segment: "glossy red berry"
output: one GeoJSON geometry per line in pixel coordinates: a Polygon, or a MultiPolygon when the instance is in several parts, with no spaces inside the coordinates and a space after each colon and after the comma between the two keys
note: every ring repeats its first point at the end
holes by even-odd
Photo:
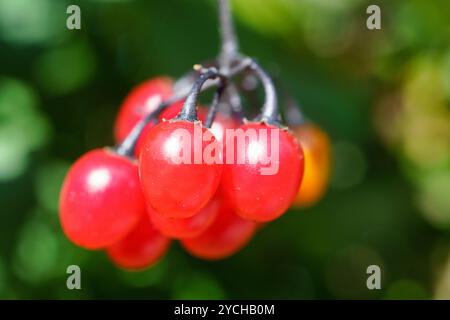
{"type": "Polygon", "coordinates": [[[262,222],[276,219],[286,211],[294,199],[302,179],[304,162],[302,149],[296,140],[287,130],[263,123],[250,122],[239,127],[242,131],[240,133],[241,138],[235,136],[227,140],[225,156],[226,162],[224,169],[222,183],[222,189],[226,197],[240,216],[249,219],[262,222]],[[234,146],[234,161],[230,161],[228,151],[232,142],[234,146]],[[246,135],[246,144],[241,143],[246,135]]]}
{"type": "Polygon", "coordinates": [[[150,207],[148,208],[148,212],[155,227],[163,234],[172,238],[180,239],[187,238],[191,238],[197,236],[208,228],[213,222],[216,217],[220,207],[220,200],[215,197],[209,201],[208,204],[197,213],[191,217],[187,218],[171,218],[157,212],[150,207]]]}
{"type": "MultiPolygon", "coordinates": [[[[133,89],[121,105],[115,124],[115,131],[114,131],[116,143],[122,142],[127,136],[138,122],[148,114],[156,110],[161,102],[171,97],[172,93],[172,82],[169,78],[159,77],[144,82],[133,89]]],[[[139,154],[139,148],[141,144],[141,140],[138,140],[135,154],[139,154]]],[[[152,123],[148,123],[147,127],[152,126],[152,123]]]]}
{"type": "Polygon", "coordinates": [[[229,257],[243,248],[249,242],[256,230],[257,223],[240,217],[234,213],[232,208],[224,201],[222,201],[218,215],[210,227],[197,237],[189,239],[185,239],[181,241],[183,247],[192,255],[207,260],[217,260],[229,257]]]}
{"type": "Polygon", "coordinates": [[[160,233],[151,223],[147,216],[145,216],[130,233],[122,240],[108,247],[106,251],[110,259],[119,267],[132,270],[147,268],[155,264],[164,256],[168,249],[170,244],[170,239],[160,233]]]}
{"type": "Polygon", "coordinates": [[[211,133],[198,122],[194,122],[175,120],[160,123],[152,128],[146,136],[140,156],[140,178],[146,200],[158,212],[168,217],[179,218],[187,218],[192,216],[203,208],[213,196],[220,182],[222,171],[220,146],[211,133]],[[207,162],[202,155],[211,155],[219,161],[207,162]],[[207,139],[195,139],[202,136],[207,139]]]}
{"type": "Polygon", "coordinates": [[[145,213],[145,204],[139,180],[137,164],[126,158],[106,149],[97,149],[87,153],[75,162],[65,178],[59,199],[60,219],[65,234],[71,241],[80,246],[90,249],[103,248],[120,240],[131,230],[145,213]]]}

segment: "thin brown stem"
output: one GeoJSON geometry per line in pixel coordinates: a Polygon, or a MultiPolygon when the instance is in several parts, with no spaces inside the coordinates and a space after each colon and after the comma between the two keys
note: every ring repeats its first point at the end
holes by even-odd
{"type": "Polygon", "coordinates": [[[230,8],[229,0],[218,0],[218,12],[220,25],[221,43],[221,52],[219,56],[219,64],[220,68],[223,68],[222,72],[227,73],[233,61],[238,55],[239,51],[231,13],[230,8]]]}

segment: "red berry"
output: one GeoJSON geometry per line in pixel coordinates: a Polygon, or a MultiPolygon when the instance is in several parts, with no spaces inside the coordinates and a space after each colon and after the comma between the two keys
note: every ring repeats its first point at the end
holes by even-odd
{"type": "Polygon", "coordinates": [[[209,227],[213,222],[216,217],[220,207],[220,200],[214,196],[206,206],[193,216],[188,218],[171,218],[159,213],[151,208],[148,208],[148,212],[155,227],[163,234],[170,237],[179,239],[186,238],[191,238],[197,236],[209,227]]]}
{"type": "Polygon", "coordinates": [[[191,254],[196,257],[208,260],[216,260],[225,258],[231,256],[245,246],[252,237],[257,227],[257,223],[249,220],[243,219],[234,213],[232,208],[224,201],[222,201],[218,215],[210,227],[197,237],[189,239],[182,240],[181,243],[186,250],[191,254]]]}
{"type": "MultiPolygon", "coordinates": [[[[154,111],[161,102],[171,97],[172,93],[172,83],[169,78],[161,77],[148,80],[135,87],[125,99],[120,108],[115,124],[115,137],[116,143],[121,143],[138,122],[148,114],[154,111]]],[[[142,143],[138,140],[135,154],[138,155],[139,148],[137,147],[142,143]]],[[[151,122],[148,126],[152,126],[151,122]]]]}
{"type": "MultiPolygon", "coordinates": [[[[239,215],[245,218],[262,222],[276,219],[286,211],[294,199],[302,179],[304,162],[302,149],[296,140],[288,131],[274,126],[261,123],[250,122],[250,123],[240,126],[242,137],[247,134],[246,143],[239,142],[239,138],[228,139],[226,149],[230,148],[230,143],[234,144],[234,161],[226,160],[223,173],[222,190],[239,215]],[[267,159],[271,159],[270,163],[264,164],[267,159]],[[266,139],[261,138],[265,135],[266,139]]],[[[223,158],[229,157],[226,151],[223,158]]]]}
{"type": "Polygon", "coordinates": [[[211,153],[221,161],[220,145],[209,131],[200,124],[187,121],[172,120],[160,123],[151,129],[147,135],[140,156],[140,178],[146,200],[156,211],[169,217],[178,218],[187,218],[192,216],[203,208],[213,196],[220,182],[222,171],[222,165],[217,162],[206,163],[202,158],[206,150],[211,150],[211,146],[216,145],[220,147],[213,148],[219,151],[211,153]],[[211,137],[209,141],[204,139],[196,142],[195,136],[211,137]],[[200,163],[195,163],[198,157],[200,157],[200,163]]]}
{"type": "Polygon", "coordinates": [[[113,244],[125,236],[145,213],[145,204],[139,181],[137,164],[124,157],[118,155],[109,150],[103,149],[97,149],[87,153],[75,162],[65,178],[59,199],[60,217],[62,227],[67,237],[77,245],[90,249],[98,249],[113,244]]]}
{"type": "Polygon", "coordinates": [[[163,235],[151,224],[149,219],[145,216],[138,224],[124,239],[106,248],[109,258],[118,266],[125,269],[140,269],[152,266],[160,260],[168,250],[170,243],[170,239],[163,235]]]}

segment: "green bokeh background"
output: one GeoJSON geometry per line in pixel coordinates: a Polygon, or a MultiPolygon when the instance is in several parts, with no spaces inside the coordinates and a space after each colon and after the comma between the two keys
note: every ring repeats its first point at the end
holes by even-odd
{"type": "Polygon", "coordinates": [[[59,188],[70,163],[90,149],[112,144],[112,126],[119,105],[133,86],[150,77],[164,74],[177,78],[193,65],[216,56],[219,46],[215,0],[115,1],[0,0],[0,298],[54,298],[58,299],[123,298],[276,298],[335,299],[352,298],[395,299],[450,298],[450,3],[446,1],[399,0],[395,1],[335,0],[232,0],[242,52],[252,56],[283,82],[300,102],[306,115],[329,133],[333,142],[334,168],[329,190],[323,200],[311,208],[291,211],[261,230],[244,250],[224,261],[206,262],[191,257],[175,242],[165,260],[145,272],[126,272],[113,267],[102,252],[89,252],[75,247],[64,237],[59,226],[57,204],[59,188]],[[79,4],[82,16],[82,30],[72,32],[66,28],[66,9],[69,4],[79,4]],[[82,291],[66,289],[66,267],[72,264],[80,265],[82,272],[82,291]],[[366,289],[366,267],[373,264],[380,265],[382,272],[382,290],[366,289]],[[366,7],[375,3],[381,7],[382,30],[366,29],[366,7]]]}

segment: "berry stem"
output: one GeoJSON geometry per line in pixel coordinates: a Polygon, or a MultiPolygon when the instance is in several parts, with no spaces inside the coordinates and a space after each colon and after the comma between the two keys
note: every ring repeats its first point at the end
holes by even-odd
{"type": "Polygon", "coordinates": [[[208,112],[205,122],[204,126],[208,128],[211,128],[211,126],[214,120],[216,114],[219,108],[219,104],[220,104],[223,93],[227,88],[225,83],[222,81],[220,86],[217,89],[214,95],[213,100],[209,109],[208,112]]]}
{"type": "Polygon", "coordinates": [[[304,123],[306,119],[305,118],[301,111],[301,108],[292,96],[285,92],[285,104],[286,106],[284,114],[286,123],[290,126],[298,126],[304,123]]]}
{"type": "Polygon", "coordinates": [[[275,79],[276,87],[282,92],[284,109],[283,112],[284,119],[288,126],[292,126],[293,127],[298,126],[305,123],[307,120],[302,112],[302,108],[293,96],[289,92],[280,78],[275,79]]]}
{"type": "Polygon", "coordinates": [[[199,77],[198,77],[190,91],[180,112],[174,119],[177,120],[183,120],[193,122],[198,121],[197,110],[197,105],[198,97],[201,91],[203,86],[207,80],[222,77],[216,68],[209,68],[202,71],[199,77]]]}
{"type": "Polygon", "coordinates": [[[258,64],[252,59],[252,63],[249,65],[249,69],[253,71],[260,80],[263,86],[265,93],[265,101],[260,114],[255,120],[265,122],[271,124],[279,125],[280,116],[278,106],[277,96],[274,84],[271,78],[265,70],[258,64]]]}
{"type": "Polygon", "coordinates": [[[237,88],[235,84],[231,83],[226,87],[225,94],[229,95],[227,97],[229,101],[229,105],[231,106],[231,110],[234,115],[237,116],[242,117],[242,102],[237,88]]]}
{"type": "Polygon", "coordinates": [[[239,50],[237,42],[231,13],[230,8],[229,0],[218,0],[218,11],[220,26],[221,41],[222,45],[221,48],[221,52],[219,56],[219,65],[223,72],[227,73],[233,61],[239,54],[239,50]]]}
{"type": "Polygon", "coordinates": [[[152,112],[148,114],[143,118],[136,124],[128,135],[120,144],[115,147],[115,152],[120,155],[128,157],[133,157],[134,150],[137,142],[143,130],[147,124],[153,121],[156,121],[156,118],[161,112],[163,110],[170,105],[176,102],[181,99],[176,95],[163,102],[152,112]]]}
{"type": "Polygon", "coordinates": [[[249,108],[248,113],[256,115],[260,110],[260,103],[258,95],[256,89],[259,85],[259,81],[257,77],[252,73],[249,72],[244,75],[239,86],[239,90],[244,93],[249,108]]]}
{"type": "MultiPolygon", "coordinates": [[[[241,57],[238,44],[231,12],[229,0],[218,0],[218,13],[220,25],[221,43],[222,43],[221,50],[218,59],[218,63],[221,73],[227,75],[233,62],[237,60],[241,57]]],[[[234,85],[231,82],[224,90],[222,94],[221,100],[223,103],[221,109],[226,113],[230,113],[230,111],[236,115],[242,115],[242,108],[239,93],[234,85]]]]}

